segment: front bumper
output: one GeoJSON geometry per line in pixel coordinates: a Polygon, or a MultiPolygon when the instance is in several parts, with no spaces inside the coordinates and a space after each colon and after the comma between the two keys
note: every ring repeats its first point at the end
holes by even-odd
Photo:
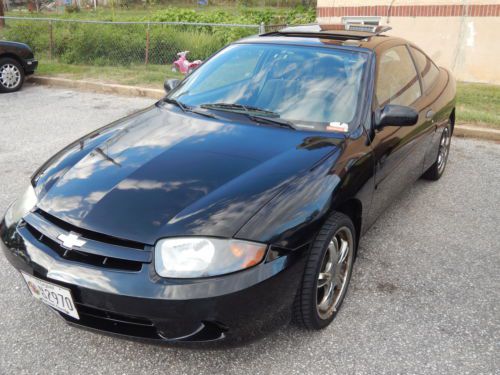
{"type": "Polygon", "coordinates": [[[64,258],[27,229],[23,222],[7,227],[4,221],[0,224],[0,245],[10,263],[16,268],[34,276],[70,289],[80,315],[80,321],[60,313],[67,322],[83,327],[141,339],[161,341],[210,341],[222,339],[239,341],[257,337],[281,325],[289,319],[291,307],[302,276],[305,258],[305,250],[289,252],[272,261],[262,263],[250,269],[223,276],[201,279],[164,279],[155,274],[153,262],[143,264],[139,271],[127,271],[90,265],[64,258]]]}
{"type": "Polygon", "coordinates": [[[34,59],[28,59],[24,61],[24,65],[25,71],[27,75],[33,74],[37,68],[38,64],[38,62],[37,60],[33,58],[34,59]]]}

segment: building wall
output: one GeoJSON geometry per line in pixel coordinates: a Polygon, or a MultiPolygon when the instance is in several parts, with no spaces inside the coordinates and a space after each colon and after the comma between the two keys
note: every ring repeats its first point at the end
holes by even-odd
{"type": "Polygon", "coordinates": [[[381,16],[381,22],[394,28],[386,34],[400,36],[413,42],[419,46],[425,51],[440,65],[451,69],[459,80],[500,84],[500,0],[347,0],[318,0],[317,16],[319,24],[340,23],[342,16],[381,16]]]}

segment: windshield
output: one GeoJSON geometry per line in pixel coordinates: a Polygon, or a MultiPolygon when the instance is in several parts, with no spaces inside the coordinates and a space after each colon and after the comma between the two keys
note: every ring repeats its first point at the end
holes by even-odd
{"type": "Polygon", "coordinates": [[[367,62],[367,54],[348,50],[284,45],[258,44],[235,44],[226,48],[205,63],[182,82],[168,97],[188,106],[247,113],[249,108],[262,114],[268,113],[287,121],[298,129],[305,129],[322,131],[348,128],[354,120],[361,95],[361,83],[364,69],[367,62]]]}

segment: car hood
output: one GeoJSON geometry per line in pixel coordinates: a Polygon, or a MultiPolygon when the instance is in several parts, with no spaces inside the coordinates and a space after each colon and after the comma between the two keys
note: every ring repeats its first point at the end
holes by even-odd
{"type": "Polygon", "coordinates": [[[54,156],[35,174],[33,181],[39,199],[38,208],[77,227],[120,238],[153,245],[161,237],[185,235],[201,235],[231,237],[267,202],[271,199],[287,184],[301,174],[305,173],[327,155],[338,148],[344,136],[334,134],[326,138],[315,133],[302,132],[279,128],[214,120],[187,113],[181,113],[167,105],[157,105],[103,128],[75,142],[54,156]]]}

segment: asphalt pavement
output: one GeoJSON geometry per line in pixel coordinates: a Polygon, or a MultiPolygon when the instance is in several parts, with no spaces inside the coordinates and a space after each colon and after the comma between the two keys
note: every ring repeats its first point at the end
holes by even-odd
{"type": "MultiPolygon", "coordinates": [[[[0,253],[0,374],[217,374],[221,373],[278,374],[397,374],[500,374],[500,144],[454,138],[447,170],[439,182],[419,181],[399,197],[362,240],[349,291],[342,309],[333,324],[321,332],[308,332],[289,325],[262,339],[237,348],[223,349],[189,349],[172,346],[154,346],[88,332],[67,325],[47,308],[31,297],[20,276],[0,253]]],[[[23,192],[33,171],[45,160],[69,142],[101,126],[153,103],[150,99],[128,98],[27,85],[20,93],[0,95],[0,212],[4,212],[10,202],[23,192]]]]}

